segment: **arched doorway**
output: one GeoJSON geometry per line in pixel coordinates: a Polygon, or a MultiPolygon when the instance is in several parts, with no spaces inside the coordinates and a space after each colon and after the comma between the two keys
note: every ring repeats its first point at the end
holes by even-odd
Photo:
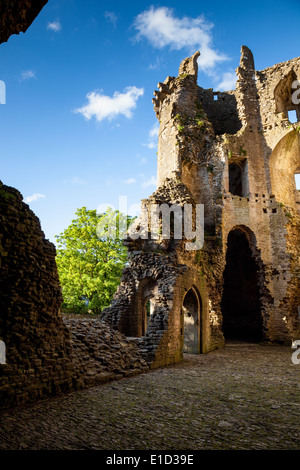
{"type": "Polygon", "coordinates": [[[144,336],[150,323],[151,317],[154,311],[155,304],[154,301],[154,294],[151,293],[145,298],[144,303],[143,320],[142,332],[142,336],[144,336]]]}
{"type": "Polygon", "coordinates": [[[152,314],[154,313],[156,302],[156,297],[158,293],[158,284],[156,280],[147,277],[137,283],[136,292],[131,302],[130,307],[126,312],[125,310],[118,325],[119,331],[125,335],[131,337],[140,337],[144,336],[151,322],[152,314]]]}
{"type": "Polygon", "coordinates": [[[182,309],[183,323],[183,352],[186,353],[199,354],[201,350],[201,346],[200,342],[201,338],[200,331],[200,302],[198,294],[194,288],[192,287],[187,293],[184,298],[182,309]]]}
{"type": "MultiPolygon", "coordinates": [[[[250,247],[249,242],[249,234],[240,228],[232,229],[228,236],[227,244],[226,265],[224,273],[224,280],[223,293],[221,305],[223,318],[223,331],[225,339],[229,339],[251,341],[257,342],[263,339],[262,334],[263,329],[261,311],[258,278],[258,266],[250,247]]],[[[255,243],[252,238],[251,243],[255,243]]]]}

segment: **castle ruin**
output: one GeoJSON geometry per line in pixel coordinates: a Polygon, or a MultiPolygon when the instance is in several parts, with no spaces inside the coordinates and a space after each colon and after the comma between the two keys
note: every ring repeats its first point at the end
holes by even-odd
{"type": "MultiPolygon", "coordinates": [[[[300,77],[300,57],[260,71],[255,70],[253,57],[249,48],[243,47],[235,90],[221,93],[197,86],[197,53],[181,63],[178,77],[167,77],[155,93],[154,108],[160,123],[158,150],[158,189],[143,202],[139,221],[148,220],[152,205],[204,207],[204,246],[199,250],[186,250],[186,239],[177,239],[174,234],[177,219],[170,213],[171,236],[165,239],[159,231],[156,239],[127,237],[128,265],[124,270],[121,282],[110,307],[104,311],[101,319],[66,319],[60,314],[61,292],[55,261],[55,246],[45,238],[38,220],[17,190],[0,183],[0,342],[5,345],[6,361],[1,355],[0,370],[0,407],[13,406],[47,396],[103,383],[180,361],[184,352],[203,353],[222,347],[227,339],[288,343],[300,337],[299,316],[300,295],[299,282],[299,250],[300,242],[299,193],[296,189],[294,175],[300,171],[300,127],[289,121],[289,111],[294,110],[300,121],[300,105],[293,100],[294,84],[300,77]]],[[[33,4],[25,0],[11,1],[0,7],[2,26],[0,42],[27,29],[47,1],[41,0],[33,4]]]]}
{"type": "Polygon", "coordinates": [[[236,90],[219,92],[197,86],[197,62],[199,52],[181,62],[178,77],[167,77],[164,82],[159,84],[153,100],[155,113],[160,123],[158,145],[158,189],[146,200],[142,201],[141,220],[150,213],[152,204],[166,204],[170,207],[200,204],[204,206],[204,244],[201,249],[190,251],[185,249],[184,241],[171,236],[168,241],[161,236],[156,240],[146,239],[127,239],[130,264],[125,270],[121,284],[111,306],[105,313],[105,320],[128,336],[138,337],[138,343],[151,367],[158,367],[181,360],[184,352],[204,353],[223,346],[227,339],[289,343],[299,335],[299,319],[300,291],[299,286],[300,198],[295,183],[295,174],[300,172],[300,126],[289,121],[289,111],[294,110],[300,121],[300,106],[294,98],[295,88],[300,77],[300,58],[294,59],[260,71],[255,70],[252,52],[243,45],[237,75],[236,90]]]}

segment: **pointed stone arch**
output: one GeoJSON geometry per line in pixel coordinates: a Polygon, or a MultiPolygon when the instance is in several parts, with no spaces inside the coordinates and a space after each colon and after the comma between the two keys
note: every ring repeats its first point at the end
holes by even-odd
{"type": "Polygon", "coordinates": [[[149,324],[151,315],[153,312],[155,304],[155,298],[158,288],[157,280],[151,277],[146,277],[138,282],[130,311],[130,315],[126,315],[122,317],[118,329],[127,336],[132,337],[141,337],[145,335],[149,324]],[[148,308],[148,302],[151,301],[151,309],[148,308]]]}
{"type": "Polygon", "coordinates": [[[193,285],[186,293],[183,299],[182,308],[182,320],[183,342],[183,352],[188,353],[199,354],[202,350],[202,306],[201,297],[197,288],[193,285]]]}

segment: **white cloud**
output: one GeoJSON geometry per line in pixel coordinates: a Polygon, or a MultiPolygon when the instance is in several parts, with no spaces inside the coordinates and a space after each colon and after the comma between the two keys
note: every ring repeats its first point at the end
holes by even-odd
{"type": "Polygon", "coordinates": [[[57,32],[61,31],[62,27],[60,22],[58,21],[54,21],[52,22],[48,22],[47,26],[47,30],[51,30],[52,31],[57,32]]]}
{"type": "Polygon", "coordinates": [[[144,89],[133,86],[130,86],[125,89],[123,93],[116,91],[112,97],[94,91],[87,94],[88,104],[74,111],[77,113],[81,113],[85,118],[89,120],[94,116],[99,122],[107,118],[110,120],[121,114],[128,118],[132,118],[132,111],[135,109],[138,98],[144,94],[144,89]]]}
{"type": "Polygon", "coordinates": [[[113,26],[115,30],[116,27],[117,21],[117,15],[112,11],[105,11],[104,16],[113,26]]]}
{"type": "Polygon", "coordinates": [[[143,183],[142,182],[142,187],[145,187],[143,188],[150,186],[157,186],[157,180],[155,176],[151,176],[148,180],[143,183]]]}
{"type": "Polygon", "coordinates": [[[130,178],[126,180],[123,182],[127,184],[132,184],[136,182],[136,179],[132,178],[130,178]]]}
{"type": "Polygon", "coordinates": [[[226,56],[213,49],[212,42],[212,29],[214,25],[206,21],[202,15],[195,18],[186,17],[180,18],[175,17],[172,9],[165,7],[160,7],[156,8],[153,7],[141,13],[135,18],[134,25],[137,31],[135,39],[138,40],[145,38],[156,48],[161,49],[167,46],[176,50],[187,49],[192,53],[200,49],[201,55],[198,60],[199,67],[205,70],[213,67],[219,62],[227,60],[226,56]]]}
{"type": "Polygon", "coordinates": [[[43,194],[37,193],[32,194],[34,195],[28,196],[23,200],[27,203],[29,203],[35,201],[39,199],[47,197],[43,194]]]}
{"type": "Polygon", "coordinates": [[[86,181],[82,179],[79,177],[73,177],[72,179],[72,183],[75,184],[86,184],[86,181]]]}
{"type": "Polygon", "coordinates": [[[19,80],[22,81],[34,78],[36,78],[36,72],[32,70],[24,70],[26,71],[22,71],[20,75],[19,80]]]}
{"type": "Polygon", "coordinates": [[[217,89],[221,91],[226,91],[231,90],[235,88],[236,80],[237,82],[237,77],[235,72],[226,72],[224,73],[223,73],[221,82],[217,85],[217,89]]]}
{"type": "Polygon", "coordinates": [[[156,148],[157,147],[157,143],[159,131],[159,123],[155,123],[150,130],[148,136],[148,144],[142,144],[150,149],[156,148]]]}
{"type": "Polygon", "coordinates": [[[143,165],[147,163],[147,158],[144,157],[138,154],[137,157],[137,158],[139,161],[139,165],[143,165]]]}
{"type": "Polygon", "coordinates": [[[158,70],[160,68],[162,60],[160,57],[156,57],[155,61],[153,62],[155,63],[150,63],[148,66],[148,70],[155,71],[153,70],[158,70]]]}
{"type": "Polygon", "coordinates": [[[150,138],[157,138],[159,134],[159,123],[155,123],[150,130],[149,133],[150,138]]]}

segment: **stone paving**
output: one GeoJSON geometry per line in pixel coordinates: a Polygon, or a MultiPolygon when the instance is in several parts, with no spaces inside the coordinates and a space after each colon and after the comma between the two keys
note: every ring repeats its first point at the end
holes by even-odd
{"type": "Polygon", "coordinates": [[[87,449],[96,450],[155,450],[248,449],[300,449],[300,402],[299,398],[300,384],[300,365],[293,364],[291,358],[293,350],[287,346],[229,343],[222,349],[203,355],[186,355],[182,363],[104,385],[53,398],[31,405],[3,411],[0,418],[0,449],[65,450],[87,449]]]}

